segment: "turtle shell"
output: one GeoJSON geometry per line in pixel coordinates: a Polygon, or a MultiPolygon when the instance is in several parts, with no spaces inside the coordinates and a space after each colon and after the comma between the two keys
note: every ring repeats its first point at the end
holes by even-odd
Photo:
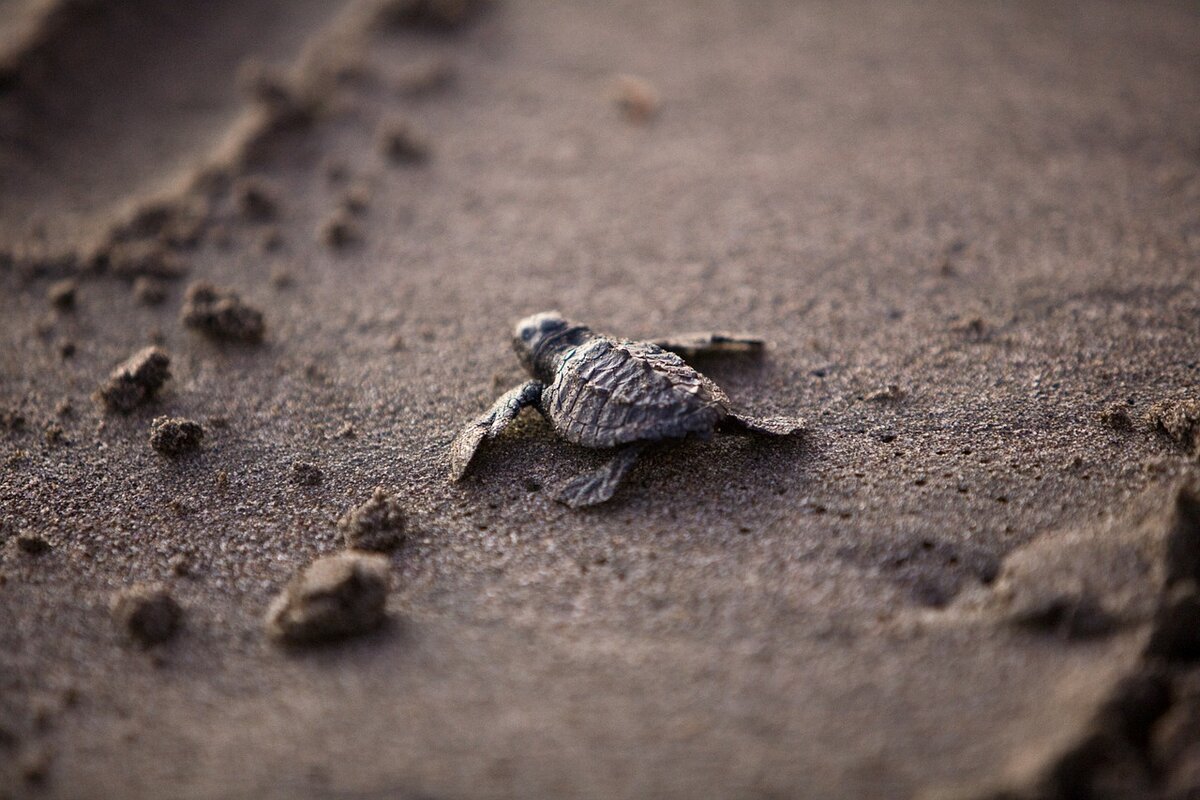
{"type": "Polygon", "coordinates": [[[610,447],[633,442],[685,437],[690,434],[707,437],[730,410],[729,399],[717,385],[686,364],[679,356],[649,342],[616,341],[599,335],[563,354],[553,381],[542,393],[542,407],[559,434],[570,442],[592,448],[610,447]]]}

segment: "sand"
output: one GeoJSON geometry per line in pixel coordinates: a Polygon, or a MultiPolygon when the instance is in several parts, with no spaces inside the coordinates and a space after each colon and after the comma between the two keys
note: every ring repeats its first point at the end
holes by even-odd
{"type": "Polygon", "coordinates": [[[494,1],[453,27],[428,21],[459,3],[393,3],[385,25],[375,3],[265,0],[150,2],[0,0],[0,788],[12,797],[860,798],[1057,796],[1165,797],[1194,777],[1196,581],[1186,564],[1194,527],[1175,487],[1194,481],[1200,297],[1200,16],[1192,4],[583,2],[494,1]],[[796,443],[717,437],[648,456],[610,504],[579,513],[553,501],[554,489],[604,458],[564,443],[529,413],[479,457],[467,482],[447,482],[447,447],[458,427],[523,378],[507,340],[517,318],[549,307],[615,334],[647,339],[703,329],[755,334],[770,343],[762,357],[697,361],[748,414],[804,417],[809,429],[796,443]],[[262,627],[268,605],[308,563],[345,550],[337,521],[382,485],[422,524],[391,554],[385,626],[319,649],[279,647],[262,627]],[[110,598],[139,585],[164,585],[187,621],[163,644],[132,648],[110,618],[110,598]],[[188,284],[214,285],[262,316],[261,341],[233,339],[180,324],[188,284]],[[122,414],[89,399],[119,364],[150,345],[170,354],[170,378],[122,414]],[[193,419],[206,430],[202,449],[167,460],[146,444],[154,417],[193,419]],[[633,114],[612,93],[625,75],[654,98],[653,114],[633,114]],[[387,134],[404,131],[423,157],[396,159],[387,134]],[[49,298],[58,280],[76,281],[69,307],[49,298]],[[320,480],[297,480],[294,464],[314,465],[320,480]]]}

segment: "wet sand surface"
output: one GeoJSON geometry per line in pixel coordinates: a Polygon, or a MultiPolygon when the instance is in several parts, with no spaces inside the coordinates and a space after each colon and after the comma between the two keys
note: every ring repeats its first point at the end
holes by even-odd
{"type": "Polygon", "coordinates": [[[429,22],[455,3],[360,3],[258,2],[53,5],[35,35],[10,34],[0,120],[0,604],[0,785],[13,797],[923,797],[1048,796],[1091,783],[1095,796],[1167,797],[1200,771],[1185,719],[1194,652],[1163,640],[1167,611],[1200,577],[1200,514],[1176,493],[1195,478],[1200,330],[1200,16],[1190,4],[891,4],[495,2],[450,27],[429,22]],[[523,377],[508,341],[516,318],[547,308],[634,339],[699,328],[752,331],[773,343],[763,359],[707,358],[695,362],[746,411],[807,419],[798,442],[721,437],[653,452],[609,504],[577,512],[553,501],[556,488],[605,457],[564,443],[531,411],[484,451],[464,483],[446,481],[448,444],[459,427],[523,377]],[[317,648],[281,648],[263,632],[267,605],[301,567],[344,548],[337,520],[380,486],[394,493],[408,513],[406,540],[391,554],[387,624],[368,635],[317,648]],[[112,623],[113,594],[142,583],[164,584],[182,609],[182,627],[163,643],[142,647],[112,623]],[[150,344],[169,354],[171,378],[126,415],[92,398],[116,366],[150,344]],[[194,281],[233,291],[264,320],[261,341],[179,316],[194,281]],[[639,75],[662,99],[650,119],[628,120],[611,97],[620,74],[639,75]],[[149,445],[157,416],[201,423],[199,451],[164,454],[149,445]],[[422,160],[384,145],[399,130],[429,150],[422,160]],[[73,304],[47,299],[52,282],[77,280],[73,304]]]}

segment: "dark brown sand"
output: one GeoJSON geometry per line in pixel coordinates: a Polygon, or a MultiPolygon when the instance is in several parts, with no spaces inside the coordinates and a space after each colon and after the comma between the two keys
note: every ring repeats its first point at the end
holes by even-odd
{"type": "Polygon", "coordinates": [[[0,793],[15,797],[850,798],[1172,796],[1200,773],[1195,717],[1200,522],[1173,487],[1196,478],[1195,417],[1200,361],[1200,17],[1193,3],[494,2],[457,29],[377,20],[374,2],[295,0],[0,1],[0,731],[0,793]],[[798,444],[718,437],[649,456],[610,505],[578,513],[552,501],[556,487],[603,457],[562,443],[531,414],[483,454],[466,483],[447,484],[447,446],[457,427],[522,378],[507,341],[515,318],[548,308],[633,338],[707,329],[754,332],[774,343],[762,359],[709,359],[698,364],[750,413],[804,416],[811,428],[798,444]],[[302,567],[345,546],[337,521],[381,485],[422,523],[393,554],[385,626],[314,650],[278,647],[263,628],[267,605],[302,567]],[[199,280],[233,292],[264,316],[261,343],[213,337],[180,324],[186,286],[199,280]],[[165,644],[131,648],[108,610],[118,592],[165,585],[187,621],[165,644]],[[126,416],[88,399],[121,361],[151,344],[170,353],[170,380],[126,416]],[[146,444],[156,416],[199,421],[205,445],[187,458],[165,459],[146,444]],[[612,94],[622,74],[654,94],[656,112],[632,122],[612,94]],[[419,130],[425,158],[396,160],[381,134],[419,130]],[[64,277],[79,281],[69,310],[46,293],[64,277]],[[352,232],[329,247],[330,219],[352,232]]]}

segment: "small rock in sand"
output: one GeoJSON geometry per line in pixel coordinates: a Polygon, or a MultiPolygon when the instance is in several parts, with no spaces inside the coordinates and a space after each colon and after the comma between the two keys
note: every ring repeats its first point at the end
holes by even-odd
{"type": "Polygon", "coordinates": [[[657,90],[646,80],[632,75],[622,75],[617,77],[613,84],[612,95],[619,109],[628,121],[641,124],[647,122],[658,113],[661,103],[657,90]]]}
{"type": "Polygon", "coordinates": [[[154,450],[167,457],[175,457],[194,452],[199,449],[205,431],[199,422],[183,418],[170,418],[163,415],[153,419],[149,441],[154,450]]]}
{"type": "Polygon", "coordinates": [[[169,367],[170,360],[166,353],[157,347],[148,347],[139,351],[120,365],[111,373],[107,382],[97,390],[96,396],[109,410],[126,413],[152,398],[170,376],[169,367]]]}
{"type": "Polygon", "coordinates": [[[243,302],[236,293],[204,282],[196,282],[188,288],[181,314],[181,323],[214,338],[250,342],[257,342],[262,339],[264,330],[263,314],[259,310],[243,302]]]}
{"type": "Polygon", "coordinates": [[[68,310],[75,307],[79,283],[71,278],[57,281],[50,285],[47,292],[47,298],[52,305],[62,310],[68,310]]]}
{"type": "Polygon", "coordinates": [[[338,522],[348,548],[386,552],[394,549],[404,542],[406,534],[406,514],[398,499],[381,487],[377,487],[369,500],[348,512],[338,522]]]}
{"type": "Polygon", "coordinates": [[[430,154],[430,146],[426,138],[414,130],[407,122],[400,120],[391,120],[383,123],[378,134],[379,146],[384,155],[393,163],[412,165],[426,161],[430,154]]]}
{"type": "Polygon", "coordinates": [[[133,640],[143,646],[158,644],[172,638],[182,622],[183,610],[164,587],[148,585],[135,585],[117,593],[110,604],[113,619],[119,629],[133,640]]]}
{"type": "Polygon", "coordinates": [[[268,634],[279,642],[290,644],[308,644],[338,639],[367,632],[379,626],[384,620],[389,581],[388,562],[384,556],[347,552],[317,559],[293,578],[272,603],[267,613],[265,623],[268,634]]]}
{"type": "Polygon", "coordinates": [[[23,531],[18,533],[15,539],[17,548],[22,552],[28,555],[40,555],[45,553],[52,549],[51,543],[39,534],[27,531],[23,531]]]}

